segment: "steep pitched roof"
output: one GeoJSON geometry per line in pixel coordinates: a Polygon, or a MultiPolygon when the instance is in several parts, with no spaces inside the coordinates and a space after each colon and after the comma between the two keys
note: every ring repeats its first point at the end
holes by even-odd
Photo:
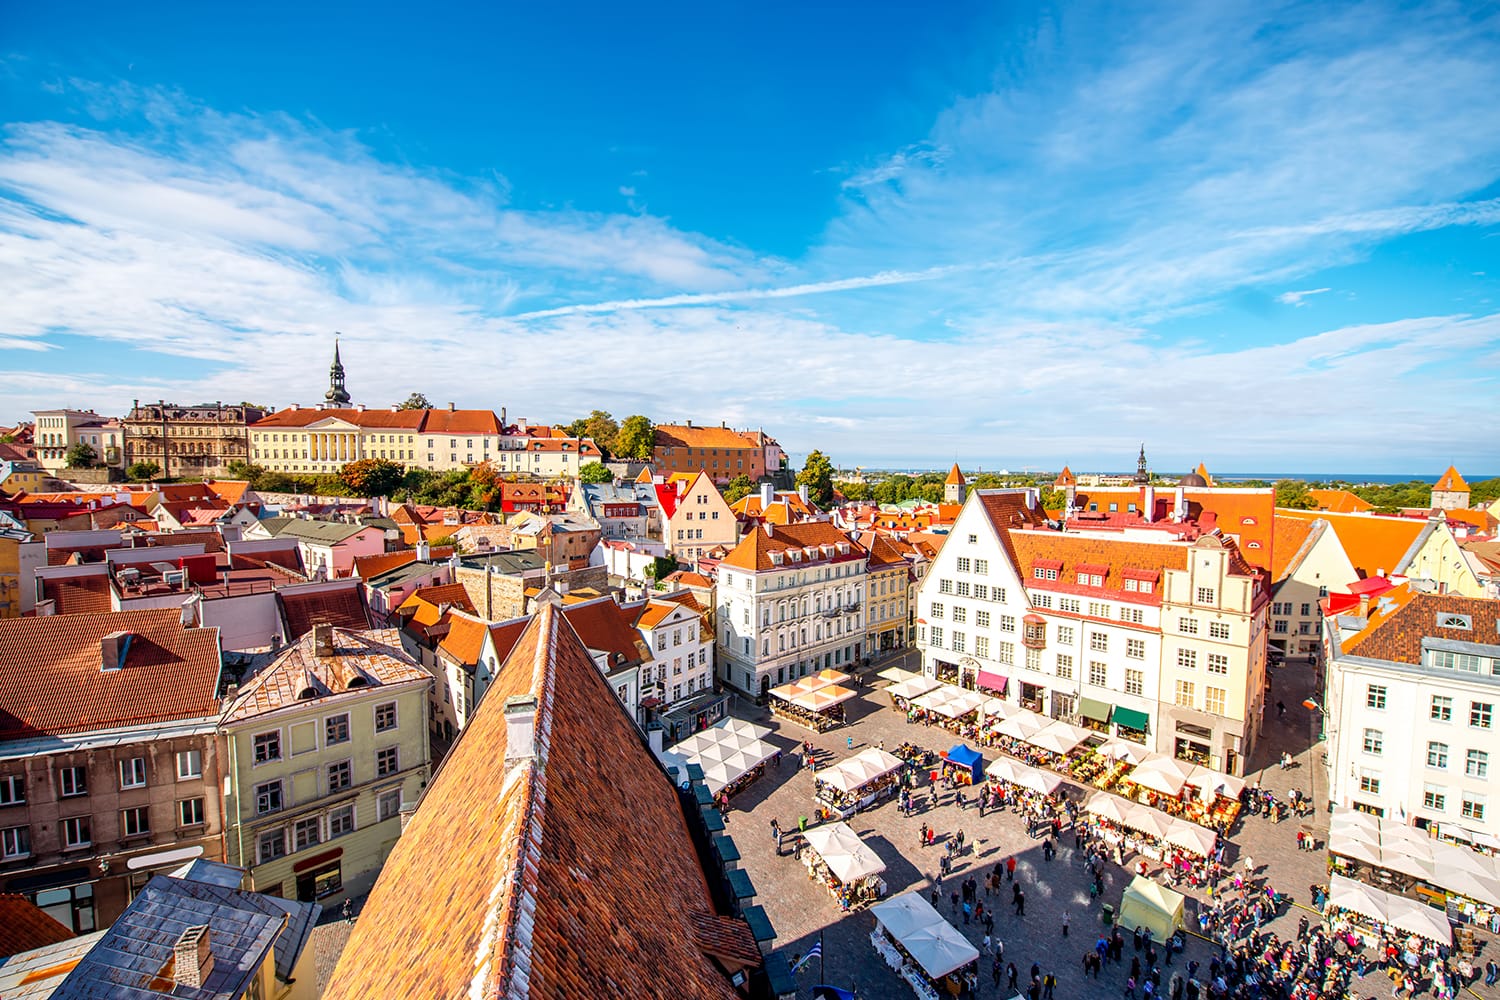
{"type": "Polygon", "coordinates": [[[605,653],[611,672],[618,667],[635,665],[652,659],[652,655],[634,626],[634,614],[614,602],[611,598],[606,597],[563,607],[563,614],[589,650],[605,653]]]}
{"type": "Polygon", "coordinates": [[[945,485],[965,485],[966,481],[964,476],[960,469],[959,465],[955,462],[945,480],[945,485]]]}
{"type": "Polygon", "coordinates": [[[470,614],[475,614],[476,610],[463,584],[445,584],[419,588],[409,595],[398,610],[412,612],[412,620],[422,626],[433,626],[441,617],[441,606],[446,605],[457,608],[470,614]]]}
{"type": "Polygon", "coordinates": [[[483,648],[485,637],[489,630],[489,624],[474,615],[461,612],[450,612],[448,619],[448,629],[439,644],[439,649],[447,654],[457,663],[471,667],[477,665],[483,648]]]}
{"type": "Polygon", "coordinates": [[[0,893],[0,959],[22,952],[67,940],[73,936],[71,929],[63,925],[22,895],[13,893],[0,893]]]}
{"type": "Polygon", "coordinates": [[[752,434],[726,428],[659,424],[654,427],[655,437],[654,444],[655,448],[674,447],[747,449],[761,447],[752,434]]]}
{"type": "Polygon", "coordinates": [[[1322,531],[1316,527],[1321,524],[1326,525],[1326,521],[1287,517],[1278,512],[1273,519],[1273,551],[1275,556],[1271,571],[1272,584],[1278,583],[1294,572],[1311,548],[1322,531]]]}
{"type": "Polygon", "coordinates": [[[699,949],[695,923],[715,915],[677,794],[560,611],[544,604],[506,659],[465,733],[446,759],[380,874],[324,995],[325,1000],[365,1000],[369,997],[529,997],[535,1000],[568,1000],[593,994],[623,997],[731,1000],[737,995],[721,970],[699,949]],[[537,699],[532,750],[509,748],[506,699],[529,695],[537,699]]]}
{"type": "Polygon", "coordinates": [[[1159,581],[1148,595],[1125,590],[1127,576],[1159,577],[1165,569],[1185,569],[1192,550],[1186,545],[1128,541],[1122,538],[1068,532],[1019,530],[1009,532],[1020,574],[1027,587],[1085,595],[1106,593],[1111,599],[1141,603],[1160,603],[1163,589],[1159,581]],[[1087,568],[1103,577],[1102,587],[1082,586],[1075,583],[1076,570],[1087,568]],[[1032,568],[1039,563],[1059,570],[1058,581],[1033,580],[1032,568]]]}
{"type": "Polygon", "coordinates": [[[1460,492],[1470,492],[1470,487],[1457,470],[1455,466],[1451,465],[1432,488],[1437,491],[1460,492]]]}
{"type": "Polygon", "coordinates": [[[1411,545],[1423,528],[1425,521],[1415,519],[1364,514],[1337,514],[1326,511],[1308,511],[1277,509],[1276,516],[1306,520],[1325,519],[1338,537],[1351,563],[1362,578],[1394,572],[1411,545]]]}
{"type": "Polygon", "coordinates": [[[1373,509],[1373,505],[1348,490],[1342,489],[1309,489],[1308,493],[1317,504],[1320,510],[1342,513],[1361,512],[1373,509]]]}
{"type": "Polygon", "coordinates": [[[95,575],[60,578],[42,578],[42,597],[55,601],[55,613],[64,615],[106,613],[113,609],[110,580],[107,571],[95,575]]]}
{"type": "Polygon", "coordinates": [[[1431,637],[1485,645],[1500,645],[1500,631],[1497,627],[1497,608],[1500,602],[1486,599],[1413,592],[1409,584],[1403,584],[1377,599],[1388,606],[1382,611],[1379,603],[1372,603],[1366,627],[1342,642],[1343,651],[1354,655],[1410,664],[1421,664],[1422,639],[1431,637]],[[1471,627],[1467,629],[1442,627],[1437,623],[1442,615],[1467,616],[1471,627]]]}
{"type": "Polygon", "coordinates": [[[234,723],[296,705],[312,704],[336,698],[349,691],[431,680],[431,676],[402,650],[398,632],[392,629],[355,631],[336,627],[332,632],[334,655],[321,655],[317,650],[313,634],[306,635],[253,677],[222,712],[221,723],[234,723]]]}
{"type": "Polygon", "coordinates": [[[218,712],[217,690],[221,665],[217,628],[183,629],[177,607],[96,614],[0,619],[0,729],[0,740],[42,733],[74,733],[142,723],[214,717],[218,712]],[[102,639],[116,631],[132,634],[120,669],[102,670],[102,639]]]}

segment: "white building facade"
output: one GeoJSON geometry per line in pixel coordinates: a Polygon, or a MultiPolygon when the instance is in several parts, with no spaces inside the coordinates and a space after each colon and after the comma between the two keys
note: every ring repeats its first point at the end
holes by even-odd
{"type": "Polygon", "coordinates": [[[719,565],[717,621],[720,677],[728,686],[758,696],[778,685],[826,668],[847,669],[866,655],[862,604],[866,590],[866,552],[829,522],[806,522],[783,526],[766,525],[749,533],[719,565]]]}

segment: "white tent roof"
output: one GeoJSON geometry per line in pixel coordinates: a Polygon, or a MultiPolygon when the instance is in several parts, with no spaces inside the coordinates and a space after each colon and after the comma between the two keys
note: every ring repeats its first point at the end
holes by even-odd
{"type": "Polygon", "coordinates": [[[1103,791],[1094,794],[1083,807],[1086,812],[1117,823],[1123,823],[1136,805],[1123,798],[1103,791]]]}
{"type": "Polygon", "coordinates": [[[729,719],[695,734],[667,749],[666,753],[680,758],[686,763],[697,763],[703,768],[706,786],[714,795],[775,754],[778,748],[759,737],[770,733],[767,728],[733,719],[729,719]]]}
{"type": "Polygon", "coordinates": [[[1023,740],[1038,732],[1047,725],[1049,720],[1029,710],[1022,710],[1002,721],[995,730],[1004,735],[1023,740]]]}
{"type": "Polygon", "coordinates": [[[1122,760],[1132,764],[1141,763],[1150,753],[1143,747],[1127,741],[1117,739],[1108,741],[1099,747],[1097,752],[1112,760],[1122,760]]]}
{"type": "Polygon", "coordinates": [[[828,867],[841,882],[848,883],[886,870],[886,865],[855,833],[845,822],[809,828],[804,835],[809,845],[823,860],[828,867]]]}
{"type": "Polygon", "coordinates": [[[1192,773],[1194,765],[1160,754],[1154,754],[1138,765],[1126,776],[1126,780],[1143,787],[1174,796],[1179,795],[1192,773]]]}
{"type": "Polygon", "coordinates": [[[1338,874],[1332,874],[1330,878],[1330,889],[1326,906],[1345,909],[1371,919],[1382,921],[1386,920],[1386,908],[1383,897],[1385,894],[1371,886],[1338,874]]]}
{"type": "Polygon", "coordinates": [[[931,978],[938,979],[978,959],[978,949],[936,912],[920,893],[909,892],[878,903],[870,911],[888,933],[900,943],[931,978]]]}
{"type": "Polygon", "coordinates": [[[1026,741],[1045,750],[1060,754],[1068,753],[1088,738],[1090,731],[1070,724],[1057,719],[1026,739],[1026,741]]]}
{"type": "Polygon", "coordinates": [[[835,684],[829,684],[814,690],[803,692],[790,699],[791,703],[810,711],[822,712],[836,705],[853,698],[857,694],[854,690],[835,684]]]}
{"type": "Polygon", "coordinates": [[[1452,944],[1452,928],[1445,915],[1422,902],[1401,896],[1386,894],[1388,911],[1387,922],[1398,929],[1447,945],[1452,944]]]}
{"type": "Polygon", "coordinates": [[[1193,766],[1187,783],[1205,793],[1205,800],[1211,799],[1214,794],[1221,794],[1229,798],[1238,798],[1245,788],[1244,779],[1200,766],[1193,766]]]}
{"type": "Polygon", "coordinates": [[[905,762],[879,747],[869,747],[837,764],[817,773],[817,781],[827,784],[839,791],[847,793],[902,767],[905,762]]]}
{"type": "Polygon", "coordinates": [[[981,714],[987,717],[998,717],[1003,719],[1020,711],[1019,707],[996,697],[991,697],[986,699],[980,707],[981,714]]]}
{"type": "Polygon", "coordinates": [[[1030,790],[1051,795],[1064,782],[1060,776],[1049,771],[1039,769],[1007,757],[1000,757],[986,768],[987,775],[994,779],[1008,782],[1030,790]]]}
{"type": "Polygon", "coordinates": [[[903,682],[919,675],[899,667],[892,666],[884,669],[878,672],[877,676],[896,684],[903,682]]]}
{"type": "Polygon", "coordinates": [[[885,690],[891,696],[912,700],[941,686],[936,680],[918,675],[915,675],[907,679],[894,683],[885,690]]]}
{"type": "Polygon", "coordinates": [[[1214,850],[1216,838],[1212,831],[1187,821],[1169,817],[1171,823],[1164,840],[1198,857],[1208,857],[1214,850]]]}

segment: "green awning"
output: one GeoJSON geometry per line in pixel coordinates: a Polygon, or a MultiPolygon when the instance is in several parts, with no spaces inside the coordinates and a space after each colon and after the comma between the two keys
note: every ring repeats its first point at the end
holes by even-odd
{"type": "Polygon", "coordinates": [[[1087,697],[1081,697],[1079,702],[1080,712],[1085,717],[1103,723],[1109,723],[1113,708],[1110,704],[1087,697]]]}
{"type": "Polygon", "coordinates": [[[1149,723],[1149,717],[1147,713],[1123,707],[1115,707],[1113,719],[1117,726],[1138,731],[1147,731],[1149,723]]]}

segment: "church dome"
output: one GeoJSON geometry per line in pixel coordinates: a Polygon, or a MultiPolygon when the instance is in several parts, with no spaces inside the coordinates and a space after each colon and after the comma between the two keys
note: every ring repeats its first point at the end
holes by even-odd
{"type": "Polygon", "coordinates": [[[1180,479],[1177,485],[1183,487],[1207,488],[1208,484],[1205,478],[1196,472],[1191,472],[1180,479]]]}

